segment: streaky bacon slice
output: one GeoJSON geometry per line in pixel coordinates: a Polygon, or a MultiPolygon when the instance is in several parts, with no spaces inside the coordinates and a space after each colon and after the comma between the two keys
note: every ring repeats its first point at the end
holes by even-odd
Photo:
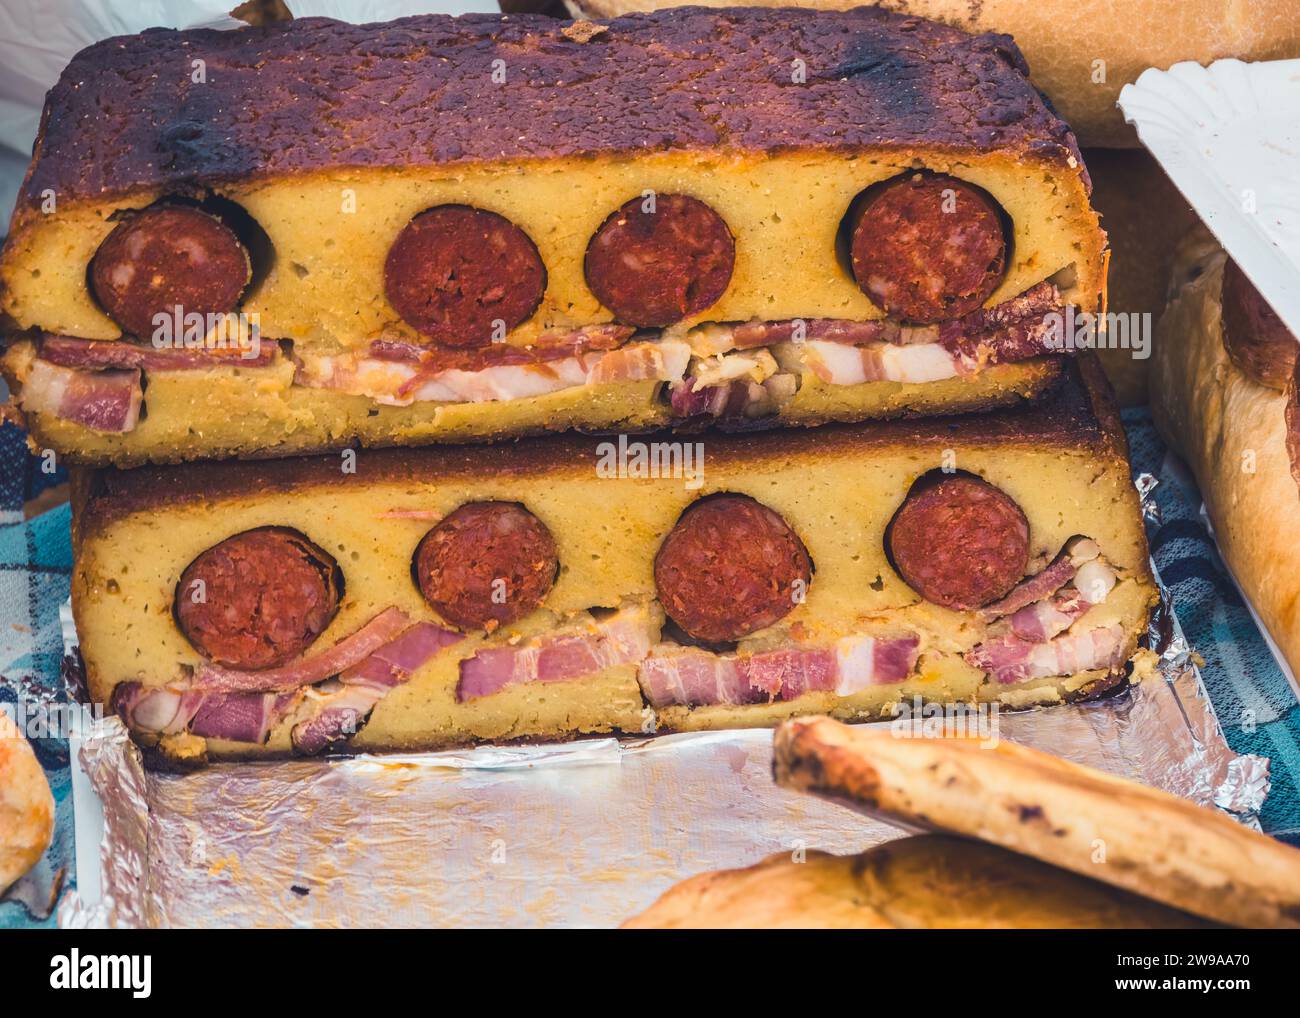
{"type": "MultiPolygon", "coordinates": [[[[279,691],[230,691],[196,688],[197,674],[189,680],[150,688],[138,682],[119,683],[112,696],[114,710],[132,730],[159,735],[177,734],[187,730],[198,736],[262,744],[278,722],[290,714],[296,714],[292,743],[302,752],[316,752],[337,741],[341,734],[355,732],[376,704],[389,692],[435,656],[463,639],[463,635],[424,621],[405,626],[405,616],[395,608],[379,614],[352,637],[347,652],[329,660],[330,651],[311,659],[311,674],[330,666],[333,675],[340,661],[351,659],[391,629],[395,619],[406,627],[352,664],[343,666],[337,678],[310,689],[298,684],[279,691]]],[[[244,674],[263,677],[271,672],[244,674]]]]}
{"type": "Polygon", "coordinates": [[[1067,630],[1074,622],[1085,614],[1093,606],[1075,588],[1067,587],[1048,598],[1025,607],[1013,614],[1009,620],[1011,631],[1016,637],[1029,642],[1044,642],[1067,630]]]}
{"type": "Polygon", "coordinates": [[[769,701],[769,694],[762,689],[752,686],[740,669],[738,659],[690,647],[657,648],[642,661],[638,670],[638,682],[647,701],[656,708],[676,705],[701,706],[711,704],[752,704],[769,701]]]}
{"type": "Polygon", "coordinates": [[[1052,314],[1063,318],[1066,309],[1056,285],[1046,280],[991,308],[982,308],[940,325],[938,341],[965,361],[969,370],[983,365],[1018,361],[1045,354],[1068,352],[1065,348],[1052,342],[1052,314]]]}
{"type": "Polygon", "coordinates": [[[351,685],[340,682],[327,682],[305,691],[302,719],[295,723],[290,733],[291,743],[295,751],[304,755],[314,755],[348,740],[363,727],[370,714],[387,691],[370,686],[351,685]]]}
{"type": "Polygon", "coordinates": [[[823,649],[803,649],[789,648],[757,653],[741,659],[740,667],[751,688],[762,690],[775,699],[791,700],[810,692],[826,692],[834,689],[837,681],[837,659],[834,651],[823,649]]]}
{"type": "Polygon", "coordinates": [[[1115,670],[1125,661],[1125,634],[1122,624],[1114,623],[1109,625],[1065,634],[1045,642],[1028,642],[1011,633],[980,644],[965,655],[967,662],[992,676],[998,682],[1008,684],[1039,678],[1067,675],[1082,671],[1101,669],[1115,670]]]}
{"type": "Polygon", "coordinates": [[[988,622],[1016,612],[1055,593],[1072,580],[1080,567],[1085,563],[1096,559],[1100,554],[1100,549],[1090,538],[1076,537],[1070,539],[1049,565],[1039,572],[1023,580],[1004,597],[980,610],[979,615],[982,621],[988,622]]]}
{"type": "Polygon", "coordinates": [[[32,361],[21,390],[21,404],[24,411],[48,414],[104,433],[127,433],[138,424],[143,395],[139,368],[123,369],[83,370],[61,366],[38,357],[32,361]]]}
{"type": "Polygon", "coordinates": [[[584,621],[569,631],[538,637],[516,646],[505,644],[487,647],[461,662],[456,697],[461,703],[495,693],[520,683],[566,681],[584,677],[614,666],[638,662],[648,654],[663,621],[647,605],[639,604],[621,609],[608,619],[584,621]]]}
{"type": "Polygon", "coordinates": [[[846,696],[875,684],[901,682],[914,670],[919,651],[919,636],[911,635],[895,638],[852,636],[839,640],[834,649],[793,647],[748,654],[718,654],[698,647],[658,646],[641,664],[637,677],[647,701],[659,708],[675,705],[695,707],[722,704],[747,704],[792,700],[811,692],[833,692],[846,696]]]}
{"type": "Polygon", "coordinates": [[[686,344],[678,341],[665,340],[660,342],[630,343],[616,350],[602,354],[588,365],[586,379],[587,384],[611,382],[656,380],[676,381],[682,378],[690,358],[690,349],[686,344]]]}
{"type": "MultiPolygon", "coordinates": [[[[860,321],[841,319],[808,319],[802,321],[802,339],[822,340],[854,346],[877,342],[896,342],[901,331],[898,323],[887,319],[860,321]]],[[[731,347],[737,349],[747,349],[795,340],[799,333],[800,320],[792,319],[767,322],[759,321],[742,322],[731,327],[731,347]]]]}
{"type": "Polygon", "coordinates": [[[843,638],[837,642],[836,651],[838,680],[836,686],[837,695],[847,696],[873,685],[903,682],[913,671],[919,656],[919,636],[912,635],[898,638],[880,638],[868,636],[854,636],[843,638]]]}
{"type": "Polygon", "coordinates": [[[295,382],[305,386],[366,396],[384,404],[403,406],[418,402],[488,402],[533,397],[588,384],[630,381],[680,381],[689,360],[689,348],[679,340],[654,342],[632,342],[607,350],[591,350],[574,355],[562,350],[529,355],[505,353],[494,363],[473,367],[448,366],[448,358],[438,357],[428,363],[391,356],[360,356],[349,353],[329,356],[301,355],[296,360],[295,382]]]}
{"type": "Polygon", "coordinates": [[[258,744],[265,743],[274,726],[301,694],[295,690],[285,693],[210,693],[202,695],[200,704],[189,726],[189,731],[197,736],[258,744]]]}
{"type": "Polygon", "coordinates": [[[1118,580],[1113,569],[1102,558],[1095,558],[1081,565],[1070,583],[1051,596],[1019,610],[1010,616],[1009,623],[1012,633],[1026,641],[1039,642],[1051,639],[1068,628],[1095,605],[1103,602],[1118,580]]]}
{"type": "Polygon", "coordinates": [[[202,702],[202,694],[191,692],[184,683],[172,683],[165,686],[149,687],[137,681],[121,682],[114,687],[110,701],[111,710],[132,730],[162,734],[177,734],[186,730],[202,702]]]}
{"type": "Polygon", "coordinates": [[[359,629],[323,652],[281,667],[256,671],[241,671],[205,663],[196,668],[191,679],[191,687],[203,691],[230,692],[261,692],[284,691],[315,683],[340,673],[358,664],[402,633],[412,624],[409,618],[401,609],[391,607],[382,611],[359,629]]]}
{"type": "Polygon", "coordinates": [[[542,334],[530,347],[497,342],[482,349],[466,350],[443,347],[427,347],[401,340],[380,338],[371,342],[368,353],[371,358],[414,363],[433,372],[454,369],[470,371],[492,366],[529,364],[579,355],[591,351],[606,351],[618,348],[637,331],[634,327],[611,324],[604,324],[542,334]]]}
{"type": "Polygon", "coordinates": [[[939,343],[896,344],[876,343],[860,346],[850,346],[822,340],[808,340],[801,344],[791,344],[782,354],[784,363],[789,363],[792,355],[801,359],[804,367],[825,383],[835,385],[848,385],[882,381],[905,383],[924,383],[956,377],[964,371],[961,360],[939,343]]]}
{"type": "Polygon", "coordinates": [[[108,368],[139,368],[148,371],[166,371],[200,369],[223,366],[250,367],[263,367],[272,363],[279,353],[279,342],[264,339],[245,350],[234,344],[209,348],[162,348],[126,340],[96,341],[57,335],[45,335],[40,341],[39,358],[65,367],[89,369],[108,368]]]}

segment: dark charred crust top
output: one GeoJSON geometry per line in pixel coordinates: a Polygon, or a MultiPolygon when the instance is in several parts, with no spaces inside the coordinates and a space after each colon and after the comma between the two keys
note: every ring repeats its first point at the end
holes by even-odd
{"type": "MultiPolygon", "coordinates": [[[[73,487],[75,538],[80,541],[111,522],[134,513],[276,493],[296,493],[316,487],[333,488],[373,484],[518,478],[524,484],[548,476],[595,476],[600,444],[613,438],[572,434],[485,446],[439,446],[356,451],[355,473],[343,474],[339,453],[274,460],[202,462],[168,466],[147,466],[126,470],[111,468],[81,474],[73,487]]],[[[1100,367],[1086,354],[1068,363],[1055,387],[1035,402],[983,413],[943,418],[922,418],[798,429],[783,429],[755,434],[707,434],[687,437],[703,443],[710,470],[735,464],[824,459],[861,454],[886,447],[940,451],[949,448],[1052,449],[1083,452],[1097,459],[1123,462],[1125,451],[1120,421],[1100,367]]],[[[636,436],[638,441],[673,440],[672,434],[636,436]]]]}
{"type": "Polygon", "coordinates": [[[1023,58],[1008,35],[971,36],[941,24],[868,7],[838,13],[776,8],[707,9],[690,7],[601,21],[605,32],[564,32],[572,24],[540,15],[421,16],[362,26],[316,18],[230,31],[158,29],[99,42],[76,55],[49,94],[21,208],[38,206],[43,190],[52,189],[60,201],[104,199],[143,190],[194,191],[227,182],[340,168],[399,167],[681,150],[772,151],[791,149],[927,148],[956,152],[1000,151],[1064,163],[1080,156],[1072,134],[1027,81],[1023,58]],[[802,61],[807,82],[795,84],[797,61],[802,61]],[[504,69],[505,84],[493,83],[493,68],[504,69]],[[199,59],[206,81],[194,82],[199,59]]]}

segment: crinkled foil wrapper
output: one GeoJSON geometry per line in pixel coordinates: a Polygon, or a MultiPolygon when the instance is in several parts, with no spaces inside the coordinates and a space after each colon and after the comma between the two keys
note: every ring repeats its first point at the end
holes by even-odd
{"type": "MultiPolygon", "coordinates": [[[[104,807],[101,901],[88,906],[72,891],[60,902],[59,921],[65,927],[441,926],[498,927],[614,926],[643,910],[668,888],[695,873],[750,865],[770,855],[809,848],[852,854],[906,833],[898,827],[823,800],[776,787],[771,777],[772,733],[768,729],[682,734],[627,740],[603,738],[554,745],[487,747],[451,752],[218,765],[186,776],[146,771],[121,722],[111,716],[91,726],[82,743],[81,762],[104,807]]],[[[1149,642],[1160,654],[1155,673],[1116,696],[1087,703],[997,714],[997,737],[1037,748],[1222,809],[1253,826],[1269,787],[1267,758],[1234,754],[1225,740],[1164,590],[1149,642]]],[[[1149,484],[1137,479],[1146,512],[1155,512],[1149,484]]]]}

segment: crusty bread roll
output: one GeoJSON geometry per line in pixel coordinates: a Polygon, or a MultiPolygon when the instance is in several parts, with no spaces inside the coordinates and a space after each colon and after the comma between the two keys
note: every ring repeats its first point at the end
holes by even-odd
{"type": "MultiPolygon", "coordinates": [[[[1138,140],[1115,105],[1120,89],[1149,67],[1167,68],[1178,61],[1191,60],[1203,63],[1228,57],[1259,61],[1300,56],[1300,21],[1290,0],[1192,0],[1175,4],[1165,0],[1130,0],[1119,5],[1028,0],[880,0],[881,7],[943,21],[972,32],[1001,32],[1011,34],[1028,60],[1034,82],[1047,94],[1085,146],[1134,147],[1138,140]]],[[[609,18],[632,12],[679,6],[670,0],[564,0],[574,16],[609,18]]],[[[805,0],[797,5],[831,10],[861,6],[856,0],[805,0]]],[[[750,0],[755,6],[789,6],[793,0],[750,0]]],[[[697,0],[702,6],[727,6],[725,0],[697,0]]]]}
{"type": "Polygon", "coordinates": [[[54,801],[45,775],[30,746],[7,712],[0,710],[0,893],[35,865],[50,844],[54,819],[54,801]]]}
{"type": "Polygon", "coordinates": [[[1175,262],[1172,298],[1158,328],[1151,382],[1153,420],[1163,436],[1187,461],[1198,483],[1222,556],[1292,669],[1300,673],[1300,549],[1293,537],[1300,528],[1300,497],[1287,444],[1287,394],[1254,381],[1233,364],[1225,351],[1221,307],[1225,254],[1202,227],[1185,238],[1175,262]]]}
{"type": "Polygon", "coordinates": [[[1006,741],[992,746],[970,738],[900,738],[890,729],[851,727],[822,716],[783,723],[775,735],[774,777],[779,785],[822,795],[907,822],[983,840],[1216,921],[1246,927],[1300,927],[1300,852],[1212,811],[1178,797],[1006,741]]]}
{"type": "Polygon", "coordinates": [[[993,846],[958,838],[930,835],[893,840],[855,856],[837,856],[811,850],[802,861],[780,853],[748,868],[701,874],[670,888],[649,909],[623,924],[630,929],[662,928],[761,929],[788,928],[853,929],[979,928],[983,929],[1144,928],[1186,928],[1206,925],[1203,921],[1139,897],[993,846]]]}

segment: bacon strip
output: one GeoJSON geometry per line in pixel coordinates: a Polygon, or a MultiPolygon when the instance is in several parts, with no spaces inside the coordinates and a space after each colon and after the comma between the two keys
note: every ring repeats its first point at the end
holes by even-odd
{"type": "MultiPolygon", "coordinates": [[[[348,645],[347,651],[332,658],[329,651],[304,663],[303,675],[341,673],[313,689],[297,685],[277,691],[229,691],[198,686],[201,671],[187,681],[151,688],[136,682],[121,683],[113,690],[113,709],[133,731],[167,735],[188,731],[197,736],[263,744],[277,723],[295,711],[299,717],[290,734],[298,751],[311,754],[356,731],[381,699],[432,658],[464,637],[426,621],[407,626],[405,614],[391,607],[333,649],[348,645]],[[390,631],[395,623],[406,628],[350,664],[342,666],[390,631]]],[[[291,668],[259,673],[224,673],[226,682],[230,675],[273,676],[273,681],[282,681],[291,668]]]]}
{"type": "Polygon", "coordinates": [[[1043,354],[1066,352],[1061,346],[1052,343],[1052,314],[1063,318],[1066,308],[1056,287],[1049,281],[1044,281],[988,310],[981,308],[962,317],[939,325],[938,341],[973,367],[977,365],[1018,361],[1043,354]]]}
{"type": "Polygon", "coordinates": [[[595,351],[613,350],[620,346],[636,332],[635,327],[612,324],[606,324],[540,335],[532,346],[498,343],[486,348],[468,350],[422,346],[400,340],[384,339],[374,340],[369,347],[369,356],[376,359],[405,362],[418,365],[432,373],[453,369],[473,371],[492,366],[534,364],[595,351]]]}
{"type": "Polygon", "coordinates": [[[291,730],[291,742],[295,751],[304,755],[314,755],[350,738],[358,732],[385,692],[373,688],[326,682],[320,687],[307,690],[305,696],[305,719],[296,723],[291,730]]]}
{"type": "Polygon", "coordinates": [[[140,369],[86,371],[64,367],[36,357],[22,383],[21,404],[26,412],[48,414],[104,433],[127,433],[138,423],[143,396],[140,369]]]}
{"type": "Polygon", "coordinates": [[[737,657],[719,655],[694,648],[682,647],[656,651],[641,662],[637,678],[643,694],[652,707],[661,708],[674,705],[698,706],[714,704],[751,704],[769,701],[770,693],[751,685],[741,671],[737,657]]]}
{"type": "Polygon", "coordinates": [[[657,636],[662,617],[654,618],[646,605],[624,608],[607,621],[586,623],[570,631],[539,637],[517,646],[503,645],[488,647],[462,662],[456,696],[461,703],[498,692],[510,686],[524,683],[566,681],[581,678],[618,665],[638,662],[645,657],[657,636]]]}
{"type": "Polygon", "coordinates": [[[167,371],[210,368],[219,366],[262,367],[271,364],[280,352],[277,341],[262,341],[245,349],[235,345],[207,348],[158,348],[151,345],[122,340],[110,341],[91,341],[56,335],[46,335],[40,341],[39,358],[64,367],[87,369],[110,368],[137,368],[149,371],[167,371]]]}
{"type": "Polygon", "coordinates": [[[802,330],[799,330],[800,320],[784,320],[767,322],[757,321],[744,322],[731,327],[731,344],[734,349],[747,349],[800,339],[822,340],[850,345],[860,345],[876,342],[895,342],[901,333],[899,324],[891,320],[856,321],[840,319],[810,319],[802,321],[802,330]]]}
{"type": "Polygon", "coordinates": [[[834,648],[784,648],[747,655],[724,655],[693,647],[661,646],[642,661],[637,678],[647,700],[657,708],[678,705],[695,707],[722,704],[749,704],[792,700],[811,692],[832,692],[845,697],[875,684],[903,682],[914,669],[919,653],[919,637],[913,635],[897,638],[851,636],[839,640],[834,648]]]}
{"type": "Polygon", "coordinates": [[[849,346],[829,341],[811,340],[800,344],[794,344],[782,350],[782,360],[789,364],[792,358],[801,359],[803,366],[828,385],[847,385],[884,381],[907,383],[924,383],[952,378],[967,372],[964,362],[945,346],[938,343],[895,344],[875,343],[862,346],[849,346]]]}
{"type": "Polygon", "coordinates": [[[241,671],[205,663],[196,669],[191,680],[191,687],[203,691],[226,692],[261,692],[284,691],[315,683],[344,671],[360,663],[411,626],[410,618],[400,609],[391,607],[381,612],[359,629],[324,652],[278,668],[255,671],[241,671]]]}
{"type": "Polygon", "coordinates": [[[381,403],[403,406],[416,402],[490,402],[530,397],[588,384],[651,380],[676,381],[682,377],[689,359],[689,348],[679,341],[630,343],[613,350],[583,353],[575,356],[543,357],[519,363],[503,363],[471,370],[459,368],[430,368],[423,364],[389,358],[359,357],[349,354],[334,356],[306,356],[299,358],[295,381],[302,385],[367,396],[381,403]]]}
{"type": "Polygon", "coordinates": [[[1018,611],[1055,593],[1072,580],[1082,565],[1097,558],[1100,554],[1100,548],[1089,538],[1072,538],[1046,568],[1022,581],[1000,600],[981,609],[979,615],[982,621],[989,622],[1018,611]]]}
{"type": "Polygon", "coordinates": [[[218,693],[204,694],[189,726],[189,731],[197,736],[258,744],[265,743],[274,726],[298,698],[298,690],[285,693],[218,693]]]}
{"type": "Polygon", "coordinates": [[[731,351],[807,340],[857,347],[880,345],[898,346],[936,344],[948,350],[956,363],[969,362],[992,363],[1021,360],[1044,353],[1062,352],[1048,345],[1047,326],[1049,313],[1064,315],[1066,309],[1058,289],[1047,280],[989,309],[982,308],[938,325],[913,326],[889,318],[869,321],[820,319],[710,323],[694,327],[683,334],[697,356],[710,356],[731,351]]]}
{"type": "Polygon", "coordinates": [[[1125,660],[1125,636],[1123,625],[1115,623],[1077,633],[1070,632],[1045,642],[1028,642],[1012,634],[981,644],[965,654],[965,659],[973,666],[987,673],[1000,683],[1011,684],[1038,678],[1067,675],[1095,669],[1117,669],[1125,660]]]}

